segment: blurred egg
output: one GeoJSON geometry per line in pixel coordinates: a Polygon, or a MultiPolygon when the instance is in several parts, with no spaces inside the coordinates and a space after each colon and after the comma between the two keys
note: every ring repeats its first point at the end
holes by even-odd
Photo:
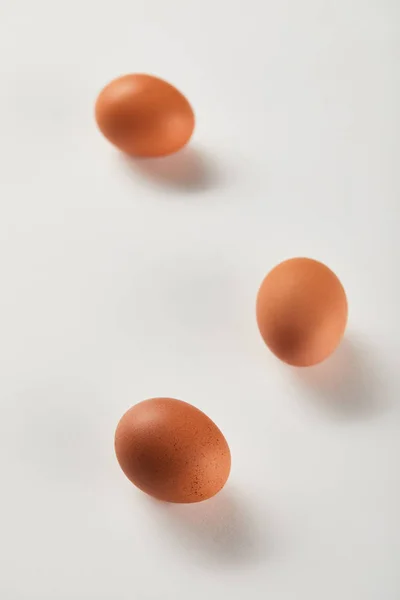
{"type": "Polygon", "coordinates": [[[100,130],[107,139],[118,148],[124,152],[137,157],[157,157],[171,154],[181,149],[190,139],[194,130],[195,120],[193,111],[188,101],[175,87],[163,80],[153,76],[142,74],[131,74],[115,79],[102,90],[97,99],[95,110],[96,121],[100,130]]]}
{"type": "Polygon", "coordinates": [[[345,291],[337,276],[326,266],[320,262],[307,258],[294,258],[278,264],[266,277],[262,283],[258,293],[256,311],[258,326],[265,343],[278,358],[291,365],[304,367],[316,364],[327,358],[338,346],[343,336],[347,324],[348,309],[345,291]]]}
{"type": "Polygon", "coordinates": [[[193,406],[183,401],[167,398],[156,398],[141,402],[128,410],[118,424],[115,436],[115,450],[118,461],[124,473],[133,484],[146,493],[160,500],[178,503],[192,503],[205,500],[217,494],[224,486],[230,473],[231,459],[229,447],[222,433],[209,417],[193,406]]]}

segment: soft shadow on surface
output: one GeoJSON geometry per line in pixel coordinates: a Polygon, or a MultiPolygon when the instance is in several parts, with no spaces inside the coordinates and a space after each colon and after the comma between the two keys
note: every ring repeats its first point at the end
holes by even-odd
{"type": "Polygon", "coordinates": [[[262,517],[257,518],[246,502],[231,490],[224,490],[215,497],[205,502],[193,504],[170,504],[149,500],[163,529],[163,535],[169,535],[173,544],[178,544],[183,551],[192,555],[198,561],[220,566],[225,565],[229,566],[234,565],[253,564],[264,560],[269,554],[269,546],[262,517]]]}
{"type": "Polygon", "coordinates": [[[201,192],[218,187],[221,181],[221,174],[215,161],[204,151],[189,146],[170,156],[159,158],[151,158],[147,159],[130,157],[126,155],[121,155],[121,160],[124,166],[133,177],[141,177],[159,186],[176,191],[187,192],[201,192]]]}
{"type": "Polygon", "coordinates": [[[307,390],[312,401],[317,407],[338,418],[367,418],[380,413],[386,409],[385,403],[384,392],[379,384],[378,365],[369,351],[362,342],[346,337],[333,355],[322,363],[313,367],[292,369],[294,376],[307,390]]]}

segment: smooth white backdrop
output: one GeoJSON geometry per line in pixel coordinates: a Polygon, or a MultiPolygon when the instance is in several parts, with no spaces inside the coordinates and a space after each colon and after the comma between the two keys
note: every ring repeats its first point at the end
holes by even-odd
{"type": "Polygon", "coordinates": [[[201,0],[126,0],[100,1],[0,0],[0,475],[0,596],[2,600],[227,600],[398,600],[400,596],[400,376],[399,305],[400,11],[398,0],[201,0]],[[113,434],[118,419],[134,402],[157,395],[175,396],[199,406],[222,428],[232,448],[233,472],[225,491],[209,503],[188,507],[157,504],[136,491],[122,475],[113,454],[113,434]],[[336,271],[347,290],[350,309],[348,336],[336,356],[316,370],[298,371],[283,367],[266,350],[256,329],[254,310],[256,291],[266,272],[283,259],[300,254],[320,259],[336,271]],[[92,112],[96,95],[109,80],[126,72],[153,72],[175,84],[189,97],[197,113],[197,129],[189,149],[171,160],[135,164],[119,155],[96,131],[92,112]]]}

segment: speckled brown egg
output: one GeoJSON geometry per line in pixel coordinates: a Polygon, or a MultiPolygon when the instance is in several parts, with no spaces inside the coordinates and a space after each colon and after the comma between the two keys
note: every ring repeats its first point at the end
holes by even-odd
{"type": "Polygon", "coordinates": [[[224,436],[211,419],[198,409],[186,402],[169,398],[156,398],[140,402],[128,410],[121,419],[117,427],[115,437],[115,450],[118,461],[124,473],[133,484],[146,493],[160,500],[177,503],[192,503],[205,500],[217,494],[224,486],[230,473],[231,459],[229,447],[224,436]]]}
{"type": "Polygon", "coordinates": [[[314,365],[324,360],[336,349],[342,338],[346,327],[348,312],[347,298],[343,286],[334,272],[321,262],[308,258],[293,258],[280,263],[268,274],[262,283],[258,293],[256,311],[259,330],[266,344],[277,357],[290,365],[303,367],[314,365]]]}

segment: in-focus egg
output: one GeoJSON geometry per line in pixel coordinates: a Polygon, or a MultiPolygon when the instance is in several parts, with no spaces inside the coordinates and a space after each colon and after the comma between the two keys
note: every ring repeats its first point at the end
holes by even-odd
{"type": "Polygon", "coordinates": [[[320,262],[307,258],[294,258],[278,264],[266,277],[262,283],[258,293],[256,308],[258,327],[265,342],[272,352],[281,360],[293,366],[311,366],[324,360],[334,351],[341,341],[347,324],[348,308],[345,291],[337,276],[326,266],[320,262]]]}
{"type": "Polygon", "coordinates": [[[129,409],[121,419],[117,427],[115,437],[115,450],[118,461],[124,473],[133,484],[146,493],[160,500],[177,503],[193,503],[208,499],[218,493],[224,486],[230,473],[231,459],[229,447],[222,433],[212,420],[197,408],[185,402],[169,398],[156,398],[141,402],[129,409]]]}
{"type": "Polygon", "coordinates": [[[100,130],[107,139],[118,148],[124,152],[136,157],[157,157],[171,154],[179,150],[188,143],[193,133],[195,122],[194,112],[185,96],[168,82],[153,76],[142,74],[131,74],[115,79],[102,90],[97,99],[95,110],[96,121],[100,130]]]}

